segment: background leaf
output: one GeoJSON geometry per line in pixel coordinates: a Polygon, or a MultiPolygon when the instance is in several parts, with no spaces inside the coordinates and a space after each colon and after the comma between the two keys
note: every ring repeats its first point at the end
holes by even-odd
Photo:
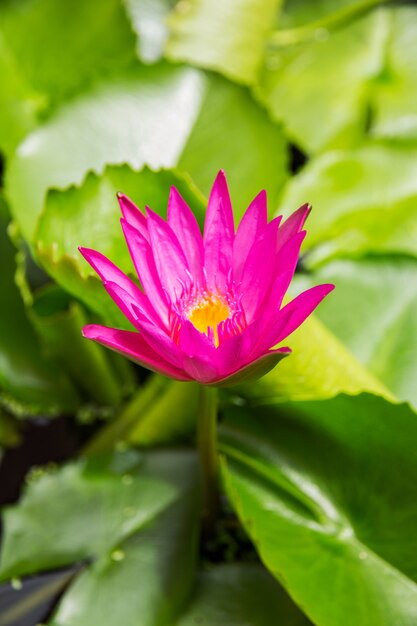
{"type": "MultiPolygon", "coordinates": [[[[312,36],[290,45],[272,47],[266,54],[264,68],[260,76],[255,92],[276,120],[283,122],[291,139],[306,152],[315,152],[331,147],[348,147],[358,142],[365,129],[367,112],[368,83],[380,70],[383,57],[387,16],[382,11],[373,13],[333,31],[318,28],[312,30],[312,36]]],[[[310,10],[315,13],[315,5],[310,4],[310,10]]]]}
{"type": "Polygon", "coordinates": [[[416,222],[417,172],[417,151],[416,147],[378,142],[370,142],[352,151],[333,151],[313,160],[296,176],[291,179],[283,195],[281,207],[287,212],[307,201],[313,205],[314,211],[309,220],[306,248],[315,249],[305,259],[306,263],[312,265],[336,256],[359,256],[367,252],[390,252],[415,254],[417,241],[416,222]]]}
{"type": "Polygon", "coordinates": [[[51,624],[85,624],[100,623],[133,625],[140,621],[145,626],[171,621],[190,592],[195,570],[197,536],[198,532],[196,486],[196,469],[194,453],[164,451],[141,455],[133,450],[111,456],[77,461],[56,472],[44,474],[31,481],[20,505],[6,509],[4,514],[5,532],[1,556],[0,575],[2,580],[91,559],[95,559],[78,576],[60,604],[51,624]]]}
{"type": "Polygon", "coordinates": [[[306,626],[311,623],[295,606],[265,570],[258,566],[244,564],[216,566],[200,573],[197,580],[197,587],[193,598],[184,613],[176,623],[176,626],[194,626],[198,624],[205,626],[217,626],[222,623],[231,626],[241,626],[245,624],[252,626],[268,626],[272,623],[285,626],[306,626]]]}
{"type": "Polygon", "coordinates": [[[6,232],[8,221],[5,204],[0,196],[0,252],[2,305],[0,309],[0,403],[4,405],[11,411],[20,415],[51,414],[73,411],[79,406],[80,400],[74,387],[62,371],[57,370],[53,362],[43,356],[39,342],[27,317],[23,301],[14,280],[16,251],[9,240],[6,232]]]}
{"type": "Polygon", "coordinates": [[[341,260],[327,264],[314,274],[314,281],[307,279],[298,281],[298,287],[306,287],[312,282],[334,282],[337,286],[331,298],[327,298],[317,310],[317,315],[340,340],[351,349],[360,362],[369,368],[399,399],[408,401],[417,406],[417,392],[415,384],[417,372],[417,358],[415,348],[417,337],[417,285],[415,279],[417,272],[417,262],[414,258],[391,257],[376,257],[359,261],[341,260]]]}
{"type": "Polygon", "coordinates": [[[371,128],[371,134],[378,137],[401,138],[407,141],[411,139],[417,139],[417,68],[413,60],[417,53],[417,12],[415,6],[404,6],[387,11],[390,28],[387,42],[384,71],[378,76],[378,80],[373,90],[373,102],[374,118],[371,128]]]}
{"type": "Polygon", "coordinates": [[[99,11],[94,0],[77,0],[71,3],[57,3],[52,0],[24,0],[17,2],[6,0],[1,7],[1,31],[16,66],[33,89],[39,93],[45,94],[47,100],[56,101],[78,90],[94,80],[101,74],[108,73],[126,65],[134,59],[135,38],[119,0],[102,0],[99,11]]]}
{"type": "Polygon", "coordinates": [[[281,0],[236,0],[226,3],[216,0],[193,0],[189,2],[177,5],[169,19],[170,35],[167,46],[167,56],[172,60],[186,61],[198,66],[217,70],[237,82],[252,83],[262,59],[265,38],[273,27],[281,0]]]}

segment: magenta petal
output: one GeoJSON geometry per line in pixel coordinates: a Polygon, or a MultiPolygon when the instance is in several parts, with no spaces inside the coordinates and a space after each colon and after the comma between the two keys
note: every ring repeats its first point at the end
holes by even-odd
{"type": "Polygon", "coordinates": [[[170,195],[168,203],[168,222],[176,236],[187,260],[188,266],[191,273],[198,286],[204,287],[203,265],[204,253],[202,236],[196,219],[189,207],[175,187],[171,187],[170,195]]]}
{"type": "Polygon", "coordinates": [[[267,200],[266,193],[263,189],[255,198],[249,206],[244,215],[238,227],[234,241],[233,250],[233,277],[235,282],[239,282],[241,278],[243,268],[252,247],[255,242],[267,226],[267,200]]]}
{"type": "Polygon", "coordinates": [[[137,299],[144,295],[136,284],[104,255],[92,249],[81,247],[79,247],[79,250],[85,259],[97,273],[102,280],[116,283],[120,285],[132,298],[137,299]]]}
{"type": "Polygon", "coordinates": [[[155,263],[162,285],[165,290],[169,295],[171,301],[175,302],[181,295],[185,286],[190,288],[190,275],[187,261],[176,236],[169,225],[157,214],[147,207],[148,230],[155,263]]]}
{"type": "Polygon", "coordinates": [[[121,223],[132,260],[141,283],[148,297],[164,324],[168,323],[168,311],[169,309],[167,299],[162,287],[156,267],[151,247],[146,239],[132,226],[122,219],[121,223]]]}
{"type": "Polygon", "coordinates": [[[297,329],[315,309],[318,305],[334,288],[334,284],[322,284],[309,289],[301,293],[283,308],[279,313],[275,322],[275,328],[271,328],[270,332],[266,334],[265,338],[269,348],[279,343],[297,329]]]}
{"type": "Polygon", "coordinates": [[[148,240],[148,236],[147,221],[145,216],[135,204],[125,195],[121,193],[118,193],[117,196],[124,220],[129,224],[137,230],[148,240]]]}
{"type": "Polygon", "coordinates": [[[280,307],[283,299],[294,275],[300,253],[300,249],[306,235],[306,231],[301,231],[288,240],[278,252],[276,258],[275,264],[278,272],[277,276],[273,280],[262,306],[267,311],[276,312],[280,307]]]}
{"type": "Polygon", "coordinates": [[[242,294],[242,305],[244,309],[247,322],[250,323],[264,298],[270,286],[277,269],[274,262],[276,256],[277,236],[280,219],[280,216],[271,221],[266,227],[262,235],[256,241],[253,245],[243,269],[240,290],[242,294]]]}
{"type": "Polygon", "coordinates": [[[145,317],[154,324],[160,324],[160,321],[145,295],[140,291],[140,298],[132,298],[130,294],[123,289],[120,285],[109,281],[104,281],[103,284],[106,290],[119,308],[131,323],[138,329],[136,312],[139,308],[145,317]]]}
{"type": "Polygon", "coordinates": [[[164,357],[166,361],[171,363],[176,367],[181,367],[182,359],[182,354],[176,343],[172,339],[166,332],[147,318],[140,309],[133,304],[132,307],[136,317],[135,323],[146,341],[153,349],[164,357]]]}
{"type": "Polygon", "coordinates": [[[232,208],[226,180],[224,172],[220,171],[214,183],[210,196],[206,215],[203,240],[204,242],[204,264],[206,272],[208,285],[209,289],[224,289],[227,284],[229,274],[232,267],[232,263],[234,232],[234,225],[232,208]]]}
{"type": "Polygon", "coordinates": [[[83,328],[83,336],[93,340],[129,358],[133,361],[144,367],[179,381],[190,381],[191,377],[184,372],[176,368],[167,362],[155,351],[146,342],[139,333],[135,332],[119,330],[98,325],[88,325],[83,328]]]}
{"type": "Polygon", "coordinates": [[[305,204],[291,214],[291,215],[281,226],[279,230],[278,244],[278,248],[283,247],[287,241],[299,232],[300,232],[308,216],[311,211],[311,205],[305,204]]]}
{"type": "Polygon", "coordinates": [[[218,377],[219,373],[214,363],[215,359],[215,348],[207,336],[197,330],[190,322],[185,320],[181,327],[179,337],[179,346],[183,353],[183,367],[190,376],[199,382],[205,384],[218,377]]]}

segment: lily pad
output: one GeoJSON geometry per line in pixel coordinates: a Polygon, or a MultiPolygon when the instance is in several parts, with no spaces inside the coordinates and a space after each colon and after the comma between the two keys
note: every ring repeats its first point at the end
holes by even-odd
{"type": "Polygon", "coordinates": [[[365,394],[354,398],[342,396],[326,401],[300,402],[283,405],[272,404],[227,410],[221,436],[221,449],[224,455],[223,474],[229,496],[244,526],[252,538],[265,565],[315,623],[325,626],[413,625],[417,619],[417,563],[414,557],[417,543],[417,508],[415,494],[417,475],[417,457],[415,447],[417,424],[414,413],[405,405],[393,405],[383,399],[365,394]]]}

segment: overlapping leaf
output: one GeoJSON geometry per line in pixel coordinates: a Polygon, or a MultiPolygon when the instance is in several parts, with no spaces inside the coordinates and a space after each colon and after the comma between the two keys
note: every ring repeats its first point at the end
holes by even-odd
{"type": "Polygon", "coordinates": [[[298,175],[291,179],[282,197],[282,208],[286,212],[308,200],[313,206],[313,213],[309,220],[306,247],[314,250],[306,258],[307,263],[313,264],[335,256],[359,256],[367,252],[389,252],[415,254],[417,247],[417,233],[415,227],[417,216],[417,149],[414,145],[405,146],[379,142],[370,142],[354,150],[346,151],[331,151],[311,161],[298,175]]]}
{"type": "Polygon", "coordinates": [[[256,88],[257,95],[270,111],[274,118],[283,122],[294,142],[307,152],[314,152],[330,147],[348,147],[358,142],[365,129],[367,110],[368,82],[381,71],[387,21],[385,12],[374,12],[359,20],[355,20],[344,27],[333,31],[317,28],[317,37],[307,38],[291,45],[277,45],[268,52],[265,58],[265,65],[256,88]]]}
{"type": "Polygon", "coordinates": [[[190,591],[194,575],[197,532],[195,481],[196,471],[194,455],[186,452],[160,452],[142,456],[134,452],[125,452],[112,457],[72,463],[57,473],[47,474],[29,485],[21,505],[5,510],[5,536],[1,554],[0,576],[2,580],[94,558],[94,562],[78,577],[60,606],[52,623],[91,624],[105,621],[109,624],[136,624],[139,618],[144,626],[169,621],[177,611],[190,591]],[[125,599],[115,603],[114,597],[125,599]]]}

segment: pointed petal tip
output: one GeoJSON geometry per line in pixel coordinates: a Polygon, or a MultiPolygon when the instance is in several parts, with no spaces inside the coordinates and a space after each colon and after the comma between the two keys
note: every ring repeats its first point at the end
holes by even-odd
{"type": "Polygon", "coordinates": [[[95,339],[98,335],[98,329],[97,325],[93,324],[89,324],[91,325],[86,325],[82,328],[81,332],[83,337],[89,339],[95,339]]]}
{"type": "Polygon", "coordinates": [[[288,355],[292,353],[292,349],[290,347],[286,346],[285,347],[281,347],[273,351],[276,352],[277,352],[285,354],[289,354],[288,355]]]}
{"type": "Polygon", "coordinates": [[[95,255],[96,257],[101,254],[99,253],[95,250],[84,246],[78,246],[78,249],[81,254],[87,262],[91,265],[92,263],[92,259],[95,255]]]}

